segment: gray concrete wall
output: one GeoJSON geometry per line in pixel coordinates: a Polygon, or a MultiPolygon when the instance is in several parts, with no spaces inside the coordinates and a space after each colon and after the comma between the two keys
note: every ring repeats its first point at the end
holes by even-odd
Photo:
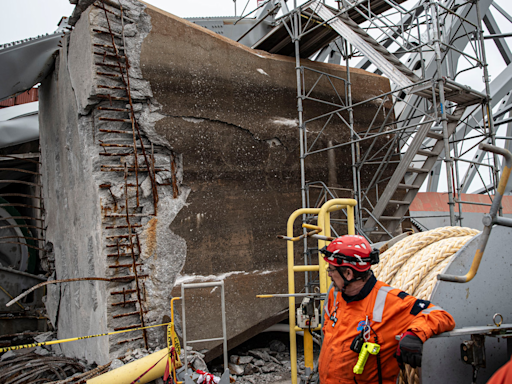
{"type": "MultiPolygon", "coordinates": [[[[145,325],[160,323],[170,315],[169,301],[176,276],[183,266],[186,253],[185,241],[169,230],[169,225],[186,201],[189,189],[181,187],[177,196],[173,195],[172,182],[180,184],[181,167],[179,156],[175,156],[174,179],[171,173],[171,149],[167,142],[154,134],[154,125],[158,118],[158,103],[153,99],[150,84],[142,79],[139,64],[140,44],[151,28],[148,16],[143,13],[145,6],[137,1],[123,0],[122,5],[130,21],[125,20],[124,30],[119,18],[110,14],[108,24],[103,9],[91,6],[83,12],[60,52],[54,72],[41,85],[40,118],[44,192],[47,212],[47,240],[53,243],[56,263],[55,279],[82,277],[104,277],[115,279],[135,275],[130,242],[135,256],[138,285],[133,279],[104,282],[63,283],[48,290],[47,305],[52,321],[58,328],[60,337],[80,336],[130,328],[141,324],[140,312],[145,325]],[[129,113],[108,111],[104,108],[130,109],[126,91],[114,87],[124,87],[121,79],[104,73],[116,74],[114,57],[98,55],[106,45],[113,45],[111,36],[97,30],[108,31],[109,23],[116,36],[115,40],[118,47],[122,45],[120,37],[124,33],[125,47],[130,63],[129,72],[131,101],[142,137],[137,140],[137,168],[134,155],[115,155],[133,150],[133,136],[118,132],[132,130],[129,113]],[[154,169],[153,176],[149,176],[148,169],[154,169]],[[142,154],[141,146],[145,147],[146,155],[142,154]],[[104,119],[123,119],[129,122],[104,119]],[[131,242],[128,235],[132,229],[131,242]]],[[[66,344],[62,346],[64,354],[102,363],[124,354],[126,350],[146,346],[141,331],[66,344]]],[[[164,332],[147,331],[147,341],[150,348],[165,345],[164,332]]],[[[119,13],[119,9],[108,7],[111,11],[119,13]]]]}
{"type": "MultiPolygon", "coordinates": [[[[251,327],[257,327],[287,307],[286,299],[256,299],[258,293],[287,293],[286,243],[275,236],[285,233],[287,219],[292,212],[301,207],[300,188],[300,161],[295,59],[251,49],[196,25],[148,5],[145,11],[151,18],[152,28],[141,47],[141,67],[144,79],[150,82],[155,97],[161,105],[159,113],[163,116],[155,125],[156,133],[168,140],[175,151],[183,155],[183,183],[192,189],[187,202],[170,227],[187,241],[187,259],[182,273],[187,281],[225,279],[229,337],[233,338],[251,327]]],[[[218,292],[206,290],[187,292],[187,313],[193,313],[197,317],[188,317],[187,330],[188,338],[197,339],[221,335],[218,292]],[[207,324],[201,319],[205,312],[211,320],[207,324]]],[[[351,188],[352,182],[350,150],[346,148],[334,150],[338,185],[329,184],[326,152],[306,158],[306,174],[309,181],[321,180],[331,187],[351,188]]],[[[354,68],[351,75],[354,103],[389,91],[389,81],[385,78],[354,68]]],[[[349,130],[336,116],[315,145],[325,148],[328,138],[335,145],[349,140],[349,130]]],[[[343,98],[345,93],[344,84],[339,78],[346,78],[346,67],[303,60],[303,65],[336,76],[332,81],[343,98]]],[[[368,127],[377,109],[374,103],[354,108],[356,128],[360,132],[368,127]]],[[[339,103],[335,91],[324,76],[319,81],[312,97],[339,103]]],[[[305,120],[329,111],[334,108],[307,100],[304,104],[305,120]]],[[[325,123],[325,119],[307,123],[310,146],[325,123]]],[[[304,77],[309,90],[318,78],[318,73],[306,71],[304,77]]],[[[302,245],[296,247],[297,262],[302,263],[302,245]]],[[[373,173],[363,174],[363,185],[370,180],[373,173]]],[[[302,280],[297,282],[297,287],[303,287],[302,280]]],[[[175,287],[174,294],[179,295],[179,289],[175,287]]],[[[385,118],[385,112],[376,119],[385,118]]],[[[297,274],[298,280],[304,275],[297,274]]]]}
{"type": "MultiPolygon", "coordinates": [[[[100,197],[94,175],[94,159],[99,151],[93,140],[92,121],[91,117],[79,115],[76,102],[77,96],[73,87],[68,66],[67,38],[57,59],[53,73],[45,79],[40,88],[40,133],[43,193],[45,208],[46,239],[53,244],[56,261],[54,279],[65,279],[90,276],[105,277],[105,260],[101,257],[103,246],[101,226],[100,197]]],[[[73,282],[48,286],[48,293],[46,302],[51,321],[58,329],[58,338],[65,338],[107,332],[107,302],[105,282],[73,282]]],[[[96,338],[86,341],[62,344],[64,354],[102,363],[108,360],[108,338],[96,338]]]]}
{"type": "MultiPolygon", "coordinates": [[[[137,163],[133,155],[122,155],[133,138],[120,132],[133,129],[125,113],[107,110],[130,108],[118,78],[100,73],[115,74],[112,56],[100,54],[103,46],[112,44],[112,36],[98,31],[109,29],[103,10],[93,6],[83,11],[61,53],[54,73],[42,84],[41,121],[45,193],[49,222],[48,238],[55,246],[56,278],[95,276],[118,278],[134,275],[126,227],[128,214],[133,237],[142,307],[133,281],[62,284],[48,297],[47,306],[62,335],[75,336],[138,326],[141,308],[145,324],[161,323],[170,315],[169,300],[179,272],[181,281],[225,279],[229,337],[235,338],[254,328],[266,326],[269,318],[277,319],[287,306],[287,300],[259,300],[255,294],[287,292],[286,244],[275,236],[285,232],[287,217],[300,206],[299,137],[297,127],[295,59],[255,51],[188,22],[134,0],[121,0],[126,17],[123,29],[119,18],[108,17],[118,45],[123,34],[130,65],[128,70],[133,109],[142,135],[137,163]],[[150,155],[154,153],[154,178],[148,176],[142,144],[150,155]],[[119,306],[124,288],[129,304],[119,306]],[[180,193],[174,197],[172,184],[176,185],[180,193]],[[155,211],[155,187],[159,197],[155,211]],[[136,175],[134,169],[145,169],[136,175]]],[[[218,291],[205,290],[186,297],[193,314],[187,318],[188,339],[218,336],[220,331],[218,291]]],[[[64,350],[66,354],[102,362],[144,345],[141,331],[93,341],[86,350],[81,343],[64,350]]],[[[389,91],[388,79],[356,69],[351,73],[354,103],[389,91]]],[[[350,155],[346,149],[335,150],[337,186],[351,183],[350,155]]],[[[328,181],[327,154],[306,159],[307,173],[311,180],[328,181]]],[[[345,142],[351,135],[341,120],[326,129],[319,142],[324,146],[328,137],[334,144],[345,142]]],[[[377,110],[377,103],[355,108],[356,127],[359,131],[368,125],[377,110]]],[[[324,77],[312,96],[337,103],[337,94],[324,77]]],[[[305,65],[344,78],[347,71],[341,66],[303,61],[305,65]]],[[[163,329],[149,331],[149,346],[165,346],[163,329]]],[[[306,103],[306,118],[328,111],[328,106],[306,103]]],[[[322,130],[323,121],[308,124],[311,137],[322,130]]],[[[309,85],[317,79],[310,71],[304,76],[309,85]]],[[[334,79],[339,92],[344,93],[343,81],[334,79]]],[[[301,250],[296,251],[297,262],[301,262],[301,250]]],[[[363,183],[374,175],[366,174],[363,183]]],[[[302,274],[296,284],[302,286],[302,274]]]]}

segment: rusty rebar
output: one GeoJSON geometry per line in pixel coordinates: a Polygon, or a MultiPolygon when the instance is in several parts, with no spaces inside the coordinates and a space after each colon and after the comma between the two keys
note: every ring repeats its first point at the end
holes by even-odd
{"type": "MultiPolygon", "coordinates": [[[[115,315],[114,314],[113,318],[119,318],[131,316],[139,315],[139,312],[137,311],[132,311],[134,312],[129,312],[121,314],[115,315]]],[[[147,311],[144,311],[144,313],[147,313],[147,311]]]]}
{"type": "MultiPolygon", "coordinates": [[[[129,227],[125,225],[111,225],[113,226],[108,226],[104,228],[106,229],[125,229],[129,227]]],[[[134,228],[138,228],[143,226],[140,224],[132,224],[131,227],[134,228]]],[[[120,238],[125,236],[128,237],[128,235],[119,235],[120,238]]],[[[106,237],[108,238],[112,238],[112,236],[110,237],[106,237]]],[[[132,235],[133,237],[133,234],[132,235]]]]}
{"type": "Polygon", "coordinates": [[[137,300],[131,300],[127,301],[125,300],[122,302],[111,303],[111,306],[123,306],[123,307],[128,304],[136,304],[137,302],[137,300]]]}
{"type": "Polygon", "coordinates": [[[25,181],[17,180],[0,180],[0,183],[3,184],[12,184],[10,183],[17,184],[23,184],[38,187],[42,187],[42,185],[35,183],[25,181]]]}
{"type": "MultiPolygon", "coordinates": [[[[20,236],[14,235],[12,236],[8,236],[0,237],[0,240],[11,239],[16,238],[21,239],[25,239],[37,241],[42,241],[46,240],[41,238],[37,238],[26,236],[20,236]]],[[[5,243],[9,243],[11,242],[7,242],[5,243]]]]}
{"type": "MultiPolygon", "coordinates": [[[[28,220],[43,221],[42,219],[39,219],[28,216],[11,216],[7,217],[2,217],[1,220],[7,220],[11,219],[15,220],[20,219],[28,220]]],[[[37,229],[45,229],[41,227],[37,229]]],[[[0,228],[1,230],[1,226],[0,228]]]]}
{"type": "Polygon", "coordinates": [[[110,95],[100,94],[98,94],[95,96],[101,99],[107,99],[111,101],[128,101],[128,98],[126,97],[117,97],[110,95]]]}
{"type": "Polygon", "coordinates": [[[0,194],[0,197],[23,197],[37,199],[41,199],[43,198],[39,196],[29,195],[21,193],[6,193],[4,194],[0,194]]]}
{"type": "MultiPolygon", "coordinates": [[[[97,85],[98,88],[107,89],[121,90],[125,90],[125,87],[114,86],[106,85],[97,85]]],[[[98,119],[103,120],[109,120],[109,118],[105,118],[101,117],[98,119]]],[[[116,121],[115,119],[114,121],[116,121]]],[[[120,119],[119,121],[121,121],[120,119]]]]}
{"type": "Polygon", "coordinates": [[[97,71],[96,74],[103,76],[112,77],[120,78],[123,76],[118,75],[118,74],[102,72],[97,71]]]}
{"type": "MultiPolygon", "coordinates": [[[[142,327],[145,327],[144,320],[144,310],[140,293],[140,289],[139,285],[137,267],[132,236],[128,236],[132,256],[133,272],[135,276],[135,281],[137,293],[137,297],[139,304],[140,319],[142,327]]],[[[129,210],[128,199],[128,193],[127,180],[128,174],[125,163],[125,172],[124,176],[125,184],[125,202],[126,222],[128,226],[128,233],[130,234],[132,233],[129,210]]],[[[148,348],[147,334],[145,329],[143,329],[143,336],[146,349],[148,348]]]]}
{"type": "Polygon", "coordinates": [[[35,206],[26,204],[16,203],[3,203],[5,204],[0,204],[0,207],[7,207],[11,206],[16,207],[21,207],[37,209],[42,209],[42,208],[35,206]]]}
{"type": "Polygon", "coordinates": [[[110,292],[110,295],[118,295],[123,294],[123,295],[131,293],[135,293],[136,291],[135,289],[131,289],[127,290],[124,288],[123,287],[123,291],[116,291],[110,292]]]}
{"type": "Polygon", "coordinates": [[[19,242],[9,241],[4,243],[11,244],[22,245],[27,247],[29,248],[36,249],[41,251],[45,251],[45,249],[25,243],[19,242]]]}
{"type": "Polygon", "coordinates": [[[140,324],[132,324],[132,325],[120,327],[115,327],[114,330],[115,331],[125,330],[135,328],[139,328],[144,326],[140,324]]]}
{"type": "Polygon", "coordinates": [[[135,341],[143,339],[142,337],[136,337],[136,338],[124,340],[117,342],[118,345],[126,343],[135,341]]]}
{"type": "Polygon", "coordinates": [[[34,175],[39,175],[39,173],[37,172],[27,170],[18,168],[0,168],[0,171],[12,171],[24,173],[28,173],[34,175]]]}
{"type": "Polygon", "coordinates": [[[7,303],[6,306],[8,307],[26,296],[35,290],[44,286],[51,284],[71,282],[80,281],[111,281],[111,278],[88,277],[82,278],[65,279],[57,280],[53,280],[40,283],[30,288],[7,303]]]}
{"type": "MultiPolygon", "coordinates": [[[[124,52],[126,71],[126,80],[120,64],[118,61],[118,67],[124,83],[127,89],[128,99],[130,107],[130,115],[132,122],[132,130],[136,129],[143,154],[147,166],[149,169],[149,163],[146,152],[145,147],[141,138],[140,130],[135,118],[134,110],[131,96],[130,81],[128,71],[130,67],[129,61],[125,49],[124,52]]],[[[152,186],[154,209],[155,216],[157,213],[158,194],[155,175],[150,172],[148,172],[152,186]]],[[[106,10],[104,0],[102,0],[102,7],[105,12],[105,17],[107,21],[108,28],[111,33],[112,44],[116,53],[119,54],[112,31],[109,19],[106,10]]],[[[138,166],[137,155],[135,155],[136,163],[138,166]]],[[[123,13],[122,5],[119,12],[123,13]]],[[[138,182],[137,172],[136,171],[137,186],[138,182]]],[[[135,130],[134,132],[134,141],[135,139],[135,130]]],[[[123,45],[124,43],[124,37],[123,39],[123,45]]],[[[136,149],[134,153],[137,153],[136,149]]],[[[124,30],[124,23],[123,28],[124,30]]]]}
{"type": "MultiPolygon", "coordinates": [[[[36,160],[33,160],[33,158],[30,158],[18,157],[14,155],[0,154],[0,158],[8,158],[16,160],[21,160],[37,164],[41,164],[41,162],[36,160]]],[[[39,154],[34,154],[34,158],[37,157],[39,157],[39,154]]]]}
{"type": "Polygon", "coordinates": [[[170,157],[171,163],[171,177],[173,193],[173,198],[177,198],[179,194],[178,186],[177,183],[176,170],[175,157],[173,153],[172,152],[170,157]]]}
{"type": "Polygon", "coordinates": [[[100,132],[109,133],[127,134],[128,134],[132,135],[132,131],[119,130],[105,129],[99,129],[100,132]]]}
{"type": "Polygon", "coordinates": [[[109,268],[130,268],[135,266],[139,266],[143,264],[137,263],[135,264],[122,264],[110,265],[109,268]]]}

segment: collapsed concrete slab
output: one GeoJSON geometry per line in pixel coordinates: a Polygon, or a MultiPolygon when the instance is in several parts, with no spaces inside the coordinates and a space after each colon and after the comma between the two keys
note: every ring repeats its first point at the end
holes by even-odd
{"type": "MultiPolygon", "coordinates": [[[[170,319],[169,299],[179,291],[171,291],[176,282],[225,279],[229,338],[249,337],[251,329],[269,326],[267,319],[281,319],[287,300],[257,300],[256,293],[287,293],[286,246],[274,236],[284,232],[288,215],[301,206],[295,60],[255,51],[153,7],[134,0],[121,0],[120,4],[98,2],[82,10],[70,37],[66,37],[52,74],[41,85],[40,123],[44,189],[47,214],[47,240],[53,244],[57,279],[97,276],[111,280],[64,283],[48,290],[47,307],[61,338],[98,333],[164,322],[170,319]]],[[[62,346],[64,354],[102,363],[119,356],[128,348],[165,346],[163,329],[94,339],[62,346]]],[[[187,338],[192,339],[220,336],[218,291],[209,290],[187,292],[187,338]]],[[[352,70],[352,96],[354,103],[389,91],[389,80],[360,70],[352,70]]],[[[308,178],[328,183],[329,173],[326,151],[306,160],[308,178]]],[[[318,139],[320,144],[346,142],[351,134],[341,121],[330,125],[318,139]]],[[[339,186],[351,180],[350,157],[344,150],[335,151],[337,165],[334,170],[339,186]]],[[[303,61],[309,68],[329,73],[341,92],[346,70],[341,66],[303,61]]],[[[357,130],[367,126],[378,107],[368,104],[354,109],[357,130]]],[[[340,96],[325,78],[319,81],[314,94],[322,99],[336,101],[340,96]]],[[[330,109],[325,103],[304,103],[306,119],[330,109]]],[[[322,132],[324,121],[307,123],[311,135],[322,132]]],[[[306,82],[315,82],[316,71],[304,71],[306,82]]],[[[216,342],[203,345],[212,349],[216,342]]]]}

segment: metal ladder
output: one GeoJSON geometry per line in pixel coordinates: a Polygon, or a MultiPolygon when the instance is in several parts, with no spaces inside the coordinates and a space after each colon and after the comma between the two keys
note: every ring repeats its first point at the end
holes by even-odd
{"type": "MultiPolygon", "coordinates": [[[[421,186],[434,166],[444,146],[443,134],[432,130],[432,123],[423,126],[417,131],[407,151],[393,174],[379,200],[372,212],[373,217],[369,217],[364,228],[367,233],[371,233],[375,235],[387,235],[388,232],[392,234],[399,226],[403,217],[408,210],[410,205],[416,196],[421,186]],[[406,191],[405,196],[399,200],[393,198],[397,191],[402,191],[406,191]],[[424,141],[429,137],[433,142],[429,148],[425,148],[424,141]],[[412,173],[411,180],[407,185],[404,181],[407,173],[412,173]],[[378,229],[378,224],[375,218],[384,225],[387,231],[383,231],[378,229]],[[419,158],[425,160],[420,167],[413,167],[419,158]],[[385,216],[384,213],[389,207],[394,212],[390,215],[385,216]]],[[[452,135],[465,109],[466,108],[457,108],[451,116],[448,125],[448,136],[452,135]]]]}

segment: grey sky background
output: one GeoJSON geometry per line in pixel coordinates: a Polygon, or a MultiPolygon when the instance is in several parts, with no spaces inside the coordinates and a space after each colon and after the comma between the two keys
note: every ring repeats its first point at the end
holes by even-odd
{"type": "MultiPolygon", "coordinates": [[[[0,44],[6,43],[53,32],[62,16],[69,16],[74,8],[67,0],[0,0],[0,44]]],[[[234,16],[234,0],[150,0],[146,2],[181,17],[214,16],[234,16]]],[[[237,0],[237,14],[241,12],[247,2],[246,0],[237,0]]],[[[256,5],[256,0],[250,0],[247,9],[254,9],[256,5]]]]}

